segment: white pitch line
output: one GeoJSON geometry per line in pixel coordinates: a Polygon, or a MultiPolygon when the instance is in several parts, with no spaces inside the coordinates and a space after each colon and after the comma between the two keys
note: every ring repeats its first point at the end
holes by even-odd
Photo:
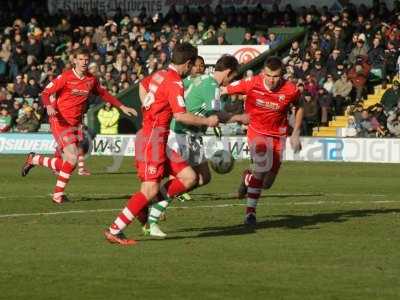
{"type": "MultiPolygon", "coordinates": [[[[304,202],[275,203],[259,203],[258,206],[309,206],[314,205],[337,204],[376,204],[399,203],[400,200],[383,200],[381,201],[349,201],[345,202],[337,201],[326,201],[304,202]]],[[[115,208],[113,209],[106,209],[84,210],[76,210],[53,212],[25,213],[7,214],[0,215],[0,218],[15,218],[19,217],[42,216],[60,215],[67,214],[97,213],[119,211],[123,208],[115,208]]],[[[170,209],[191,209],[214,208],[221,208],[241,206],[247,205],[243,203],[238,203],[236,204],[223,204],[209,205],[187,206],[174,206],[168,208],[170,209]]]]}

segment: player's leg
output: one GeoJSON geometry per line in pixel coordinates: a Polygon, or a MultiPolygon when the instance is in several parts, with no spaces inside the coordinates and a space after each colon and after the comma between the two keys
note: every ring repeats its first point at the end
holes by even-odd
{"type": "Polygon", "coordinates": [[[158,225],[158,222],[161,216],[172,201],[173,197],[181,194],[189,190],[195,186],[197,181],[197,176],[193,168],[174,151],[169,153],[169,158],[167,162],[169,173],[173,174],[174,178],[168,181],[160,188],[160,192],[157,197],[158,201],[151,207],[148,220],[150,228],[150,235],[160,237],[164,237],[167,235],[162,232],[158,225]]]}
{"type": "Polygon", "coordinates": [[[260,198],[263,181],[267,173],[271,170],[272,162],[272,140],[266,136],[257,134],[256,132],[249,130],[248,133],[248,141],[252,163],[253,161],[251,174],[244,174],[244,179],[248,181],[247,192],[247,201],[244,224],[248,225],[256,225],[256,210],[259,198],[260,198]]]}
{"type": "Polygon", "coordinates": [[[78,162],[78,175],[83,176],[89,176],[92,174],[86,169],[85,164],[85,157],[86,153],[84,151],[81,147],[79,147],[78,162]]]}
{"type": "Polygon", "coordinates": [[[193,167],[193,168],[197,175],[198,176],[197,181],[195,188],[206,185],[211,181],[211,174],[209,166],[207,161],[205,161],[198,165],[193,167]]]}
{"type": "Polygon", "coordinates": [[[150,199],[154,198],[157,194],[159,190],[160,185],[158,181],[146,181],[141,183],[140,191],[132,195],[128,201],[126,205],[109,228],[109,229],[104,232],[106,239],[111,243],[115,243],[123,245],[132,245],[136,243],[136,241],[128,239],[124,236],[123,231],[133,220],[134,218],[138,218],[143,210],[147,207],[150,199]]]}
{"type": "Polygon", "coordinates": [[[75,135],[76,128],[71,127],[68,123],[56,117],[50,117],[49,120],[51,131],[56,142],[57,146],[55,154],[53,158],[33,153],[30,153],[27,158],[22,169],[21,175],[25,177],[34,166],[41,166],[49,168],[56,172],[59,172],[63,163],[63,160],[61,156],[64,147],[74,142],[78,139],[75,135]]]}
{"type": "Polygon", "coordinates": [[[60,157],[55,156],[53,157],[49,157],[37,154],[33,152],[30,152],[26,158],[21,171],[21,175],[24,177],[28,175],[31,169],[36,166],[42,166],[50,169],[54,172],[58,173],[61,168],[62,164],[62,158],[60,157]]]}
{"type": "Polygon", "coordinates": [[[260,143],[260,139],[258,139],[258,144],[251,155],[254,157],[254,169],[250,177],[248,176],[249,181],[247,195],[247,202],[245,224],[250,225],[256,225],[256,210],[262,189],[268,189],[272,187],[280,168],[281,164],[282,146],[280,138],[267,137],[263,143],[260,143]]]}
{"type": "Polygon", "coordinates": [[[82,128],[79,132],[80,140],[79,144],[78,165],[78,175],[83,176],[90,176],[91,174],[87,169],[85,166],[85,157],[88,153],[90,149],[89,143],[91,142],[90,138],[87,132],[85,132],[82,128]]]}
{"type": "Polygon", "coordinates": [[[63,159],[62,164],[57,177],[57,180],[53,195],[53,202],[60,204],[67,200],[64,194],[64,192],[67,186],[71,176],[76,167],[77,163],[78,152],[78,148],[76,143],[72,143],[67,145],[63,149],[63,159]]]}
{"type": "MultiPolygon", "coordinates": [[[[165,214],[166,210],[172,201],[173,199],[169,197],[164,193],[160,199],[150,207],[149,220],[148,218],[149,224],[157,224],[162,218],[165,214]]],[[[192,167],[194,172],[197,174],[197,180],[195,185],[186,192],[188,192],[200,186],[206,185],[210,182],[211,178],[211,174],[207,161],[197,166],[192,167]]],[[[161,229],[157,226],[152,225],[153,232],[149,231],[149,235],[161,236],[165,236],[161,233],[161,229]],[[156,230],[158,234],[155,233],[156,230]]],[[[174,198],[178,199],[184,194],[182,194],[174,198]]],[[[183,173],[182,172],[181,176],[182,178],[184,174],[187,178],[187,174],[183,173]]],[[[170,176],[169,179],[175,178],[174,176],[170,176]]],[[[148,232],[145,228],[145,234],[148,232]]]]}

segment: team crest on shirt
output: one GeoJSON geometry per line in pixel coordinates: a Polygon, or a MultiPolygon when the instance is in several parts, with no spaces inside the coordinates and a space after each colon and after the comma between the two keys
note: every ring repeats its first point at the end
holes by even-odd
{"type": "Polygon", "coordinates": [[[90,82],[86,82],[86,87],[87,85],[88,90],[91,90],[94,84],[91,80],[90,82]]]}
{"type": "Polygon", "coordinates": [[[157,167],[153,166],[148,166],[147,169],[147,173],[150,175],[155,175],[157,172],[157,167]]]}
{"type": "Polygon", "coordinates": [[[284,102],[285,100],[285,95],[280,95],[279,94],[278,99],[280,102],[284,102]]]}

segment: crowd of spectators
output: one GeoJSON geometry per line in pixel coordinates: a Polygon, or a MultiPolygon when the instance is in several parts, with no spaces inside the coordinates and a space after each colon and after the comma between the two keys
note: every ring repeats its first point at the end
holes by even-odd
{"type": "MultiPolygon", "coordinates": [[[[207,44],[223,45],[231,43],[226,37],[227,28],[238,26],[247,28],[241,44],[266,44],[273,48],[281,42],[280,36],[272,32],[255,30],[255,24],[261,20],[266,27],[304,26],[307,30],[309,39],[304,42],[294,40],[289,51],[283,58],[286,71],[285,77],[298,85],[305,110],[303,134],[310,135],[314,126],[326,125],[333,117],[347,112],[356,115],[369,91],[375,83],[391,83],[398,70],[400,31],[400,4],[395,0],[393,10],[389,10],[385,4],[375,0],[370,8],[363,4],[357,7],[349,3],[340,13],[331,13],[326,6],[318,9],[314,5],[294,11],[289,4],[282,10],[276,4],[270,10],[262,7],[236,9],[232,7],[224,9],[218,5],[214,10],[209,7],[185,8],[178,12],[173,5],[165,16],[160,14],[148,15],[144,8],[138,16],[125,15],[119,8],[112,17],[93,11],[89,16],[81,12],[61,11],[50,17],[45,7],[38,5],[18,16],[6,7],[0,15],[0,20],[6,25],[0,32],[0,131],[5,132],[11,130],[25,132],[37,131],[41,122],[46,122],[46,114],[40,103],[40,92],[49,82],[64,70],[71,67],[71,52],[80,45],[89,48],[92,53],[89,69],[112,94],[116,94],[141,80],[144,76],[167,66],[175,44],[182,40],[196,45],[207,44]]],[[[382,113],[390,118],[377,117],[373,127],[378,135],[386,135],[397,130],[379,122],[398,122],[399,118],[389,117],[389,110],[384,109],[382,113]]],[[[354,127],[358,136],[372,136],[371,131],[367,134],[361,133],[363,119],[354,117],[354,127]]],[[[368,110],[368,115],[374,115],[378,108],[368,110]]],[[[397,107],[397,90],[392,93],[397,107]]],[[[92,98],[91,104],[97,103],[98,99],[92,98]]],[[[13,6],[9,0],[8,7],[13,6]]]]}

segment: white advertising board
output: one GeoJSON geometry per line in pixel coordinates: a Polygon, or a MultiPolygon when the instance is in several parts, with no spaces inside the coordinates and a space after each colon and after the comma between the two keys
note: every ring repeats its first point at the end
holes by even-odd
{"type": "Polygon", "coordinates": [[[198,45],[198,51],[199,55],[203,57],[205,61],[205,64],[210,65],[214,65],[219,58],[224,54],[229,54],[235,56],[238,60],[241,65],[248,62],[269,49],[269,45],[222,45],[224,46],[216,45],[198,45]]]}
{"type": "MultiPolygon", "coordinates": [[[[305,137],[301,138],[302,146],[302,151],[296,154],[291,150],[289,140],[286,141],[286,149],[283,154],[283,159],[290,161],[321,161],[354,162],[395,163],[400,163],[400,139],[332,138],[312,138],[305,137]]],[[[53,154],[56,146],[51,134],[24,134],[6,133],[0,135],[0,154],[23,154],[31,152],[31,151],[44,154],[53,154]]],[[[134,145],[135,135],[97,135],[92,144],[91,151],[92,155],[119,156],[134,156],[135,152],[134,145]]],[[[209,158],[216,150],[223,149],[230,151],[235,158],[239,160],[251,158],[246,136],[225,136],[220,140],[213,136],[206,136],[204,139],[205,154],[209,158]]]]}

